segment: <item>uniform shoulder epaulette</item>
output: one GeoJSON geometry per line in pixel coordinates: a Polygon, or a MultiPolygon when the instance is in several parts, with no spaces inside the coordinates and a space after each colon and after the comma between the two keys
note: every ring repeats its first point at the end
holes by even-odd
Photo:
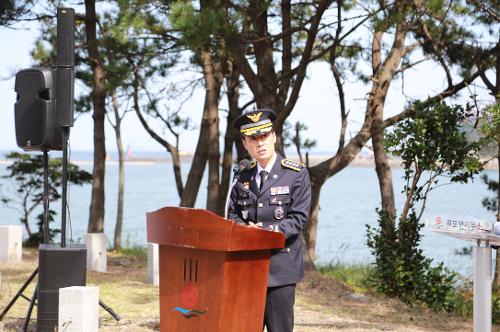
{"type": "Polygon", "coordinates": [[[299,171],[306,166],[304,164],[287,159],[283,159],[281,162],[281,163],[283,167],[291,169],[295,171],[299,171]]]}

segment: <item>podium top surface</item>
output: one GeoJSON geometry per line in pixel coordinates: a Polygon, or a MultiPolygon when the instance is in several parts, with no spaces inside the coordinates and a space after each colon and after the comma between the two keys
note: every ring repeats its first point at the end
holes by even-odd
{"type": "Polygon", "coordinates": [[[493,224],[486,220],[469,217],[470,218],[464,217],[436,216],[425,221],[425,225],[426,229],[434,232],[443,234],[460,239],[473,242],[482,241],[488,241],[494,245],[500,245],[500,236],[493,233],[493,224]]]}
{"type": "Polygon", "coordinates": [[[284,247],[284,235],[278,232],[274,232],[242,226],[223,218],[208,210],[187,208],[170,207],[166,207],[153,212],[147,213],[147,238],[148,242],[171,246],[220,251],[240,251],[259,250],[278,249],[284,247]]]}

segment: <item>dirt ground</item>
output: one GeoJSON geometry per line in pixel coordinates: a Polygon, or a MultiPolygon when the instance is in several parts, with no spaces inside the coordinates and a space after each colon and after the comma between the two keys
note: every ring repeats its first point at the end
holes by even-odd
{"type": "MultiPolygon", "coordinates": [[[[306,278],[298,285],[295,312],[295,331],[300,332],[340,331],[345,332],[392,331],[404,332],[445,331],[472,331],[472,322],[456,316],[440,313],[438,314],[420,309],[410,308],[395,299],[388,299],[382,296],[357,294],[347,287],[334,280],[314,272],[307,274],[306,278]]],[[[159,331],[159,315],[158,288],[147,283],[146,260],[113,253],[108,254],[108,272],[104,273],[87,272],[87,284],[100,287],[100,298],[123,318],[118,322],[101,308],[100,313],[100,331],[159,331]]],[[[23,263],[15,264],[0,263],[1,282],[0,287],[0,310],[3,310],[35,268],[37,263],[37,250],[23,250],[23,263]]],[[[21,331],[28,306],[27,300],[19,298],[0,324],[0,331],[21,331]]],[[[31,298],[34,288],[34,282],[27,289],[25,295],[31,298]]],[[[31,319],[29,331],[34,331],[35,321],[31,319]]],[[[500,326],[494,326],[494,331],[500,331],[500,326]]],[[[36,318],[36,307],[31,317],[36,318]]]]}

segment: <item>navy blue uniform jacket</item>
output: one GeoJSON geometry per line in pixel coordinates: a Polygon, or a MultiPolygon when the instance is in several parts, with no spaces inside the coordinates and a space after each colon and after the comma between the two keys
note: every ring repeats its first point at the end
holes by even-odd
{"type": "Polygon", "coordinates": [[[311,201],[310,179],[306,168],[301,164],[285,159],[278,154],[272,169],[263,185],[262,190],[258,189],[259,185],[255,181],[257,166],[249,170],[244,170],[232,190],[229,205],[228,218],[242,224],[251,222],[263,222],[263,229],[270,229],[267,227],[277,225],[279,230],[285,235],[285,248],[280,250],[273,250],[271,258],[268,287],[273,287],[297,283],[304,277],[303,258],[303,244],[301,238],[301,232],[308,221],[311,201]]]}

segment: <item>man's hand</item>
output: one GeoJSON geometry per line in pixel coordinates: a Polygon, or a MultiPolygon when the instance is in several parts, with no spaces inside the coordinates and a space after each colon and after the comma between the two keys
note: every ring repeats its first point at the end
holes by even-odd
{"type": "Polygon", "coordinates": [[[253,228],[262,228],[262,224],[263,226],[262,222],[259,222],[255,223],[251,221],[248,222],[248,227],[253,228]]]}
{"type": "Polygon", "coordinates": [[[277,224],[273,224],[275,225],[270,225],[268,226],[269,230],[275,232],[279,232],[279,225],[277,224]]]}

